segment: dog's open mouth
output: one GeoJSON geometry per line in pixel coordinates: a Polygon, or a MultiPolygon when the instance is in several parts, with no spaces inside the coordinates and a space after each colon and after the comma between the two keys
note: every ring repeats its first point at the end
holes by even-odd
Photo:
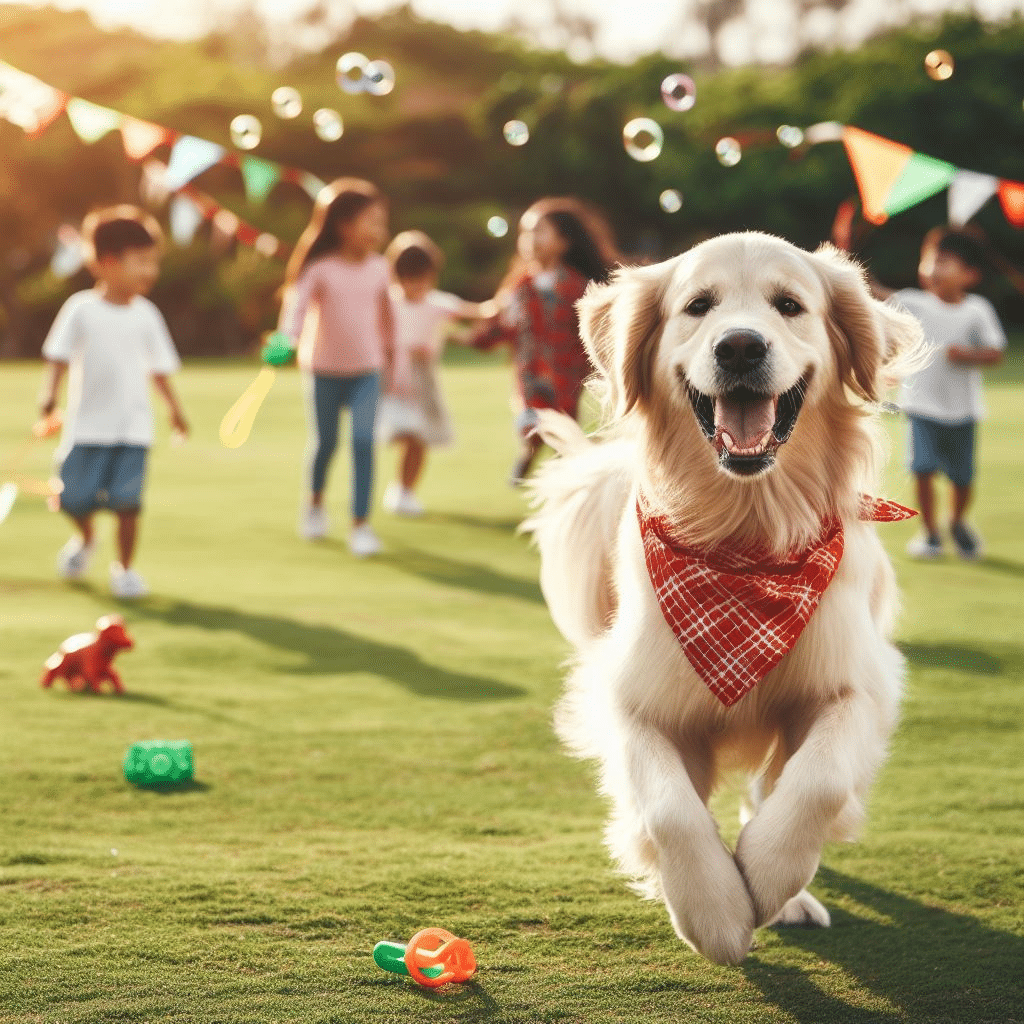
{"type": "Polygon", "coordinates": [[[743,387],[733,389],[716,396],[705,395],[687,382],[688,394],[697,420],[705,436],[715,449],[723,468],[737,475],[748,476],[760,474],[772,466],[778,448],[791,437],[812,374],[809,370],[793,387],[778,395],[768,395],[743,387]]]}

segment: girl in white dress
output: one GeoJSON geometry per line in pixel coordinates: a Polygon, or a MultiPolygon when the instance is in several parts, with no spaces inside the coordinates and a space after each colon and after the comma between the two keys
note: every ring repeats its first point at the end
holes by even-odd
{"type": "Polygon", "coordinates": [[[398,443],[401,448],[398,470],[399,479],[388,486],[384,496],[384,508],[397,515],[420,516],[425,510],[414,492],[424,466],[427,448],[448,446],[455,440],[451,420],[438,380],[438,365],[453,323],[458,320],[481,320],[493,315],[492,303],[471,303],[436,288],[444,256],[434,242],[421,231],[405,231],[395,237],[385,252],[393,273],[392,297],[396,326],[396,350],[402,351],[411,370],[411,395],[407,398],[392,394],[383,396],[378,405],[376,435],[378,440],[398,443]]]}

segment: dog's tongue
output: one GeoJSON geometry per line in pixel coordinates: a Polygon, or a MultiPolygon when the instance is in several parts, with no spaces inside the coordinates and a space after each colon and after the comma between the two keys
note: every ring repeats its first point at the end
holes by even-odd
{"type": "Polygon", "coordinates": [[[766,433],[773,429],[776,414],[774,398],[747,396],[741,398],[726,396],[716,397],[714,414],[716,433],[720,436],[728,435],[732,442],[725,444],[731,449],[748,449],[756,447],[766,433]]]}

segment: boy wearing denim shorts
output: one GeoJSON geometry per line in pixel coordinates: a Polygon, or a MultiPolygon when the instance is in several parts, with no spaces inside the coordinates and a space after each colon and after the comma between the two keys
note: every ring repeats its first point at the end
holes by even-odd
{"type": "Polygon", "coordinates": [[[60,310],[44,344],[43,355],[49,362],[41,399],[42,415],[54,412],[61,380],[69,369],[68,399],[62,440],[58,453],[62,461],[60,507],[78,529],[58,554],[58,574],[71,581],[83,577],[94,549],[94,513],[108,508],[117,518],[118,560],[110,565],[111,590],[116,597],[131,599],[148,593],[145,582],[133,565],[148,449],[153,440],[153,418],[148,394],[150,378],[168,404],[173,429],[186,436],[188,427],[168,376],[181,366],[163,316],[146,296],[158,277],[161,233],[154,219],[135,207],[121,206],[91,214],[82,225],[89,266],[97,285],[71,296],[60,310]]]}
{"type": "Polygon", "coordinates": [[[931,559],[941,556],[944,548],[937,524],[933,478],[942,471],[952,483],[950,535],[959,556],[970,561],[981,556],[981,539],[964,518],[971,500],[975,468],[976,426],[984,414],[981,368],[999,363],[1008,342],[993,306],[984,298],[971,292],[980,282],[987,262],[982,244],[972,234],[951,229],[935,229],[926,236],[920,253],[919,276],[922,288],[897,291],[893,297],[921,321],[927,339],[936,348],[928,365],[904,381],[900,403],[910,422],[910,468],[916,479],[917,499],[925,532],[911,541],[907,550],[913,558],[931,559]]]}

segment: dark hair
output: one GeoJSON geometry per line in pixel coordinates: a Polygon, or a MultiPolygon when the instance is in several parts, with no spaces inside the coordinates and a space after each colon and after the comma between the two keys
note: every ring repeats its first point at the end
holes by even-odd
{"type": "Polygon", "coordinates": [[[424,232],[416,230],[406,230],[396,235],[384,252],[391,265],[394,275],[399,280],[415,280],[429,274],[439,274],[444,262],[444,256],[440,249],[424,232]]]}
{"type": "Polygon", "coordinates": [[[94,211],[83,220],[82,236],[87,248],[89,262],[96,262],[106,257],[120,257],[125,251],[133,249],[149,249],[162,243],[162,233],[158,224],[152,216],[139,208],[129,205],[120,205],[115,207],[94,211]]]}
{"type": "Polygon", "coordinates": [[[318,195],[309,224],[300,237],[289,259],[285,273],[285,285],[293,284],[305,267],[315,259],[337,249],[340,242],[339,227],[349,223],[371,206],[385,203],[384,196],[375,185],[365,180],[354,178],[341,178],[324,187],[318,195]]]}
{"type": "MultiPolygon", "coordinates": [[[[590,281],[605,283],[609,280],[612,271],[621,261],[610,226],[602,214],[595,208],[581,200],[571,197],[545,197],[535,202],[524,213],[521,221],[547,219],[569,245],[562,262],[590,281]]],[[[522,278],[524,270],[521,260],[517,255],[498,290],[503,291],[516,286],[522,278]]]]}
{"type": "Polygon", "coordinates": [[[944,253],[957,257],[965,265],[982,275],[991,267],[991,260],[984,239],[974,232],[963,229],[940,227],[931,230],[925,237],[922,248],[944,253]]]}

